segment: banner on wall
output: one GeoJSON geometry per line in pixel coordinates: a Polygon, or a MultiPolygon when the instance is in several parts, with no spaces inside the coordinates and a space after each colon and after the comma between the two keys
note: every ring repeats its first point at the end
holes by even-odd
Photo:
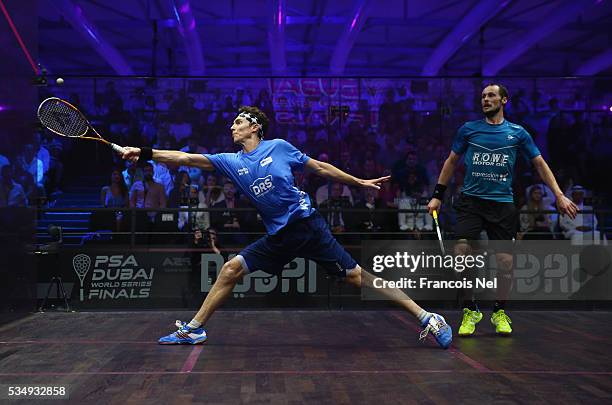
{"type": "MultiPolygon", "coordinates": [[[[227,258],[222,255],[183,251],[171,252],[118,251],[82,250],[65,250],[60,253],[59,269],[52,265],[39,264],[38,277],[39,291],[45,291],[52,277],[60,275],[71,299],[72,305],[78,308],[138,308],[183,307],[199,306],[219,274],[227,258]]],[[[315,261],[297,258],[288,264],[280,276],[270,274],[260,270],[247,275],[236,285],[233,296],[237,299],[229,300],[229,306],[282,306],[287,303],[313,306],[327,304],[312,297],[327,296],[327,284],[324,271],[319,274],[315,261]]]]}

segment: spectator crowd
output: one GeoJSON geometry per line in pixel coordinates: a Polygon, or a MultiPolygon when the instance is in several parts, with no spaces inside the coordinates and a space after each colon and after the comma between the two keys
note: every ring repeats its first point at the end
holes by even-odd
{"type": "MultiPolygon", "coordinates": [[[[462,112],[450,96],[428,112],[416,108],[417,98],[401,87],[386,89],[381,101],[374,105],[371,96],[358,102],[362,115],[343,115],[331,125],[325,111],[316,111],[306,102],[289,107],[276,101],[267,89],[237,88],[227,93],[214,89],[197,96],[182,88],[153,92],[139,86],[127,92],[119,91],[114,81],[109,81],[95,96],[92,105],[83,105],[77,93],[71,94],[69,100],[81,109],[97,129],[119,144],[180,150],[192,153],[218,153],[238,150],[231,142],[229,128],[240,105],[255,105],[267,114],[271,122],[267,138],[284,138],[311,157],[328,162],[357,177],[370,178],[391,175],[393,180],[380,190],[365,190],[329,182],[308,172],[294,172],[297,186],[308,193],[316,207],[323,211],[335,234],[355,232],[399,232],[410,238],[430,237],[434,225],[424,210],[443,164],[449,153],[455,130],[465,121],[482,117],[476,102],[472,111],[462,112]],[[288,108],[299,119],[277,120],[277,113],[286,113],[288,108]]],[[[219,236],[223,244],[241,244],[249,232],[263,232],[264,228],[256,212],[232,209],[251,207],[250,203],[227,178],[195,168],[152,162],[141,168],[115,158],[106,186],[101,184],[100,206],[119,209],[104,225],[115,230],[126,229],[124,212],[120,208],[136,207],[150,210],[141,220],[151,230],[159,228],[164,208],[187,208],[216,209],[211,211],[181,212],[170,220],[172,227],[184,231],[214,229],[225,234],[219,236]]],[[[583,112],[562,110],[556,97],[528,97],[523,90],[518,88],[507,109],[507,119],[525,127],[545,154],[562,188],[585,210],[593,209],[590,202],[601,190],[588,191],[596,186],[590,175],[597,157],[604,159],[612,137],[609,114],[589,115],[583,112]]],[[[0,206],[28,206],[42,200],[52,201],[62,190],[66,175],[62,156],[65,145],[40,131],[13,159],[0,155],[0,206]]],[[[525,160],[518,163],[514,188],[517,207],[531,212],[521,214],[517,221],[520,237],[540,239],[565,238],[574,241],[584,237],[600,238],[597,216],[583,213],[575,220],[547,212],[554,209],[554,197],[525,160]]],[[[447,194],[447,209],[457,196],[462,184],[463,170],[457,170],[447,194]]],[[[452,231],[453,220],[452,210],[445,209],[442,218],[445,230],[452,231]]]]}

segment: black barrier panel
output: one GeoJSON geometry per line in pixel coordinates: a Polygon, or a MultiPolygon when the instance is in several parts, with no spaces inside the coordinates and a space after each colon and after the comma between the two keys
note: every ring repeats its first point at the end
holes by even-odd
{"type": "MultiPolygon", "coordinates": [[[[63,249],[59,256],[59,265],[48,264],[40,268],[38,280],[38,298],[42,299],[52,278],[61,277],[69,296],[72,307],[78,309],[134,309],[199,307],[211,287],[228,256],[185,250],[157,252],[138,250],[63,249]]],[[[337,279],[329,280],[325,272],[318,270],[315,262],[300,257],[288,263],[280,277],[261,271],[252,272],[236,285],[233,296],[224,306],[234,308],[258,308],[281,307],[327,308],[330,304],[330,296],[347,293],[347,300],[360,301],[359,292],[348,288],[337,288],[337,279]]]]}
{"type": "Polygon", "coordinates": [[[467,255],[453,255],[448,252],[453,250],[453,241],[447,241],[447,252],[443,255],[437,241],[369,241],[362,250],[362,263],[373,272],[375,279],[362,290],[362,299],[367,300],[386,300],[399,296],[398,289],[417,301],[428,300],[448,301],[465,294],[482,300],[543,301],[612,301],[612,248],[605,245],[578,245],[568,241],[495,241],[481,242],[467,255]],[[504,260],[511,264],[504,266],[504,260]]]}
{"type": "MultiPolygon", "coordinates": [[[[350,254],[361,259],[361,265],[376,277],[374,285],[360,291],[337,278],[331,278],[313,261],[298,257],[288,264],[279,276],[259,270],[247,275],[236,285],[232,296],[223,306],[229,308],[328,308],[351,307],[376,308],[392,306],[390,296],[384,293],[397,287],[417,301],[454,303],[464,290],[473,291],[480,300],[496,300],[503,274],[499,269],[495,254],[508,246],[499,247],[493,242],[481,245],[471,258],[440,254],[438,241],[364,241],[360,256],[359,247],[349,247],[350,254]]],[[[223,265],[234,254],[214,254],[197,250],[169,249],[160,251],[106,249],[65,249],[59,253],[59,263],[39,263],[38,298],[42,299],[51,279],[60,275],[75,309],[112,309],[197,308],[211,289],[223,265]]],[[[512,288],[507,299],[517,301],[612,301],[612,250],[606,245],[573,245],[568,241],[523,241],[512,245],[512,288]]],[[[452,251],[452,246],[447,246],[447,251],[452,251]]]]}
{"type": "MultiPolygon", "coordinates": [[[[233,299],[228,300],[227,305],[229,307],[327,307],[328,303],[330,283],[323,269],[319,269],[314,261],[296,257],[292,262],[288,263],[280,275],[271,274],[261,270],[254,271],[246,275],[235,287],[233,291],[233,299]]],[[[225,256],[218,254],[201,254],[201,292],[208,293],[216,279],[225,261],[225,256]]],[[[227,258],[232,259],[233,254],[227,258]]]]}

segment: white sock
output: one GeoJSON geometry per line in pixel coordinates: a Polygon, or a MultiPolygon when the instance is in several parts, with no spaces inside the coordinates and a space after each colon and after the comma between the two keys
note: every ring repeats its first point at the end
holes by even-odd
{"type": "Polygon", "coordinates": [[[191,329],[195,329],[199,328],[202,324],[203,323],[196,321],[198,320],[192,319],[188,324],[187,326],[191,329]]]}
{"type": "Polygon", "coordinates": [[[427,317],[431,315],[431,313],[424,310],[421,310],[421,311],[417,317],[421,324],[422,324],[427,317]]]}

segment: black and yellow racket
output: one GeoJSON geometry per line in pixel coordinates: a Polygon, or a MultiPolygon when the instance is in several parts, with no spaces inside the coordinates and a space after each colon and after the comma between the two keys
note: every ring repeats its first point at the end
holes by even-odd
{"type": "Polygon", "coordinates": [[[441,233],[441,230],[438,218],[438,214],[437,210],[433,210],[432,215],[435,223],[436,229],[441,251],[443,256],[445,256],[446,255],[443,241],[441,233]]]}
{"type": "Polygon", "coordinates": [[[101,136],[91,125],[84,115],[74,106],[67,101],[54,97],[43,100],[36,111],[41,124],[54,133],[58,135],[73,138],[87,139],[99,141],[109,146],[116,152],[122,154],[124,153],[124,148],[108,141],[101,136]]]}

